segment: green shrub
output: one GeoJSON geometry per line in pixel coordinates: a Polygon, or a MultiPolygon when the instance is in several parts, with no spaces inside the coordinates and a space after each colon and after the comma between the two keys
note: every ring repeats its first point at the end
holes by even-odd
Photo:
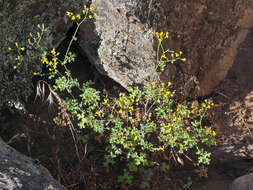
{"type": "MultiPolygon", "coordinates": [[[[68,51],[71,45],[81,24],[87,19],[92,19],[97,16],[93,8],[84,7],[82,14],[75,14],[71,12],[65,12],[69,17],[77,23],[77,28],[73,36],[63,60],[58,59],[59,54],[54,48],[48,52],[40,45],[40,38],[45,30],[44,25],[38,25],[39,32],[37,36],[31,35],[30,44],[40,50],[41,54],[41,63],[46,65],[50,72],[47,74],[49,79],[54,79],[55,83],[49,97],[52,102],[55,97],[60,106],[63,116],[57,116],[54,121],[58,124],[70,125],[72,121],[61,121],[66,119],[64,113],[69,113],[76,118],[80,129],[89,128],[99,135],[106,144],[106,152],[104,165],[114,164],[118,160],[123,160],[128,163],[123,175],[119,177],[119,182],[125,181],[130,184],[132,180],[131,172],[136,172],[139,167],[148,166],[152,166],[156,164],[160,164],[163,171],[169,170],[169,166],[161,159],[157,159],[162,152],[169,157],[182,164],[183,164],[182,156],[191,159],[186,155],[190,150],[194,150],[198,159],[197,164],[210,164],[210,153],[203,149],[203,145],[212,146],[215,142],[215,131],[210,127],[204,125],[203,122],[208,114],[209,110],[213,109],[214,104],[207,100],[199,105],[188,103],[179,103],[177,99],[177,92],[173,87],[171,82],[165,83],[158,81],[150,81],[150,86],[136,87],[129,88],[127,93],[122,93],[117,97],[112,98],[107,96],[101,99],[101,93],[95,89],[91,87],[92,82],[87,82],[83,84],[79,84],[78,80],[72,77],[67,65],[75,60],[75,55],[68,51]],[[61,99],[57,93],[63,92],[69,95],[65,98],[61,99]],[[75,88],[79,90],[80,96],[75,96],[72,92],[75,88]],[[64,66],[64,72],[59,72],[58,65],[64,66]]],[[[187,61],[182,57],[183,53],[169,50],[164,50],[162,43],[164,39],[168,38],[168,33],[153,33],[159,42],[157,53],[157,70],[162,71],[168,63],[172,64],[177,61],[187,61]]],[[[38,89],[38,94],[43,96],[43,84],[38,89]]],[[[33,75],[44,75],[39,70],[33,75]]],[[[84,135],[82,139],[87,139],[87,134],[84,135]]]]}
{"type": "Polygon", "coordinates": [[[0,106],[4,105],[13,106],[19,109],[18,106],[24,108],[24,103],[27,102],[28,98],[33,91],[33,82],[32,80],[34,71],[38,71],[41,72],[43,66],[39,62],[39,58],[41,53],[41,49],[39,49],[39,46],[35,45],[36,43],[43,47],[46,52],[47,48],[47,44],[44,42],[51,38],[49,32],[46,32],[46,28],[45,30],[44,27],[42,33],[35,32],[30,34],[30,38],[32,36],[36,36],[37,41],[32,43],[30,42],[25,44],[23,41],[27,41],[27,39],[23,40],[22,43],[16,42],[9,43],[9,44],[6,48],[5,53],[5,57],[2,59],[6,61],[0,64],[0,106]]]}

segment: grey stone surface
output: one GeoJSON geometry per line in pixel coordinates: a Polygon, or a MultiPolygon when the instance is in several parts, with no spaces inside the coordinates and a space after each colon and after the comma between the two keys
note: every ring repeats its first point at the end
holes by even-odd
{"type": "Polygon", "coordinates": [[[36,164],[34,160],[20,153],[13,148],[8,145],[0,138],[0,189],[3,190],[32,190],[66,190],[66,188],[59,184],[51,175],[48,170],[41,165],[40,164],[36,164]]]}
{"type": "Polygon", "coordinates": [[[178,1],[168,0],[93,0],[92,4],[96,9],[99,16],[94,23],[84,23],[80,30],[79,37],[80,44],[87,54],[93,65],[94,63],[100,72],[110,77],[119,83],[125,88],[135,83],[140,84],[145,84],[145,78],[157,78],[154,74],[156,43],[153,39],[152,30],[159,31],[170,31],[170,39],[164,44],[164,48],[177,51],[182,50],[187,58],[187,64],[180,64],[178,68],[168,66],[162,75],[162,79],[166,82],[172,80],[184,89],[187,96],[203,96],[209,94],[225,77],[229,69],[232,65],[237,52],[237,47],[245,40],[244,36],[248,33],[243,29],[248,26],[250,22],[242,22],[245,20],[252,20],[250,8],[253,4],[251,0],[239,0],[235,2],[226,0],[216,3],[207,0],[199,1],[183,1],[183,3],[178,1]]]}
{"type": "Polygon", "coordinates": [[[154,72],[155,62],[155,51],[153,47],[153,40],[152,29],[148,25],[148,7],[151,1],[152,0],[113,0],[109,1],[99,0],[93,0],[92,4],[99,16],[94,23],[84,23],[80,30],[79,36],[80,44],[83,49],[87,53],[90,60],[98,69],[102,74],[107,75],[126,88],[134,84],[147,84],[147,79],[154,79],[157,77],[154,72]]]}
{"type": "Polygon", "coordinates": [[[225,145],[217,147],[212,147],[210,150],[212,154],[212,161],[215,162],[228,162],[240,160],[245,159],[253,158],[253,146],[252,144],[244,143],[237,143],[239,144],[229,145],[225,145]]]}
{"type": "Polygon", "coordinates": [[[233,181],[229,188],[229,190],[252,190],[253,188],[253,173],[251,173],[246,175],[245,175],[238,178],[233,181]]]}

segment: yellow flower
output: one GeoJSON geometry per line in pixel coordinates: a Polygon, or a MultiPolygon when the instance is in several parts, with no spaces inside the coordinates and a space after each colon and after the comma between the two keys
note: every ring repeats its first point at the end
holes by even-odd
{"type": "Polygon", "coordinates": [[[108,99],[106,98],[104,98],[104,100],[102,104],[107,104],[108,103],[108,99]]]}
{"type": "Polygon", "coordinates": [[[49,71],[52,71],[52,68],[49,68],[49,71]]]}
{"type": "Polygon", "coordinates": [[[15,42],[16,47],[18,47],[18,42],[15,42]]]}
{"type": "Polygon", "coordinates": [[[53,57],[52,60],[56,63],[58,59],[57,57],[53,57]]]}
{"type": "Polygon", "coordinates": [[[164,147],[163,145],[163,147],[159,147],[159,150],[164,151],[165,150],[164,147]]]}
{"type": "Polygon", "coordinates": [[[39,73],[35,72],[34,71],[33,75],[39,75],[39,73]]]}
{"type": "Polygon", "coordinates": [[[214,131],[213,130],[212,134],[215,138],[216,135],[216,132],[214,131]]]}
{"type": "Polygon", "coordinates": [[[68,11],[66,11],[66,15],[68,16],[73,15],[73,13],[68,11]]]}
{"type": "Polygon", "coordinates": [[[179,57],[179,53],[175,53],[175,56],[178,57],[179,57]]]}
{"type": "Polygon", "coordinates": [[[186,62],[187,59],[185,58],[180,59],[184,62],[186,62]]]}
{"type": "Polygon", "coordinates": [[[171,133],[171,127],[166,130],[167,133],[171,133]]]}
{"type": "Polygon", "coordinates": [[[91,19],[94,17],[90,14],[89,17],[91,19]]]}
{"type": "Polygon", "coordinates": [[[152,84],[152,88],[155,89],[157,85],[155,80],[154,82],[153,80],[152,84]]]}
{"type": "Polygon", "coordinates": [[[56,53],[55,49],[54,47],[51,51],[51,52],[54,56],[56,53]]]}
{"type": "Polygon", "coordinates": [[[96,115],[100,116],[101,114],[101,112],[100,111],[96,111],[95,114],[96,115]]]}
{"type": "Polygon", "coordinates": [[[13,66],[13,69],[16,70],[17,66],[15,66],[17,65],[13,66]]]}
{"type": "Polygon", "coordinates": [[[170,82],[168,82],[168,86],[171,86],[173,84],[170,82]]]}
{"type": "Polygon", "coordinates": [[[78,14],[75,16],[79,19],[81,19],[81,15],[79,14],[78,14]]]}
{"type": "Polygon", "coordinates": [[[166,93],[167,95],[171,95],[171,91],[168,90],[166,93]]]}
{"type": "Polygon", "coordinates": [[[211,129],[209,128],[205,130],[206,135],[209,135],[211,133],[211,129]]]}
{"type": "Polygon", "coordinates": [[[97,17],[98,16],[97,13],[94,13],[94,17],[97,17]]]}
{"type": "Polygon", "coordinates": [[[166,32],[166,37],[168,40],[169,33],[170,32],[166,32]]]}
{"type": "Polygon", "coordinates": [[[166,59],[167,58],[165,54],[162,54],[161,58],[165,58],[166,59]]]}
{"type": "Polygon", "coordinates": [[[73,20],[76,20],[76,17],[74,15],[70,18],[73,20]]]}
{"type": "Polygon", "coordinates": [[[130,113],[132,113],[134,110],[133,106],[131,106],[128,108],[130,113]]]}
{"type": "Polygon", "coordinates": [[[90,10],[93,11],[96,9],[94,7],[90,7],[90,10]]]}
{"type": "Polygon", "coordinates": [[[37,27],[40,28],[41,27],[40,24],[37,24],[37,27]]]}
{"type": "Polygon", "coordinates": [[[22,47],[21,50],[24,51],[25,49],[25,47],[22,47]]]}
{"type": "Polygon", "coordinates": [[[48,63],[48,59],[45,57],[41,59],[42,64],[46,63],[47,65],[48,63]]]}
{"type": "Polygon", "coordinates": [[[85,5],[82,7],[85,9],[88,7],[85,5]]]}
{"type": "Polygon", "coordinates": [[[135,136],[134,139],[134,141],[137,141],[138,140],[138,136],[135,136]]]}
{"type": "Polygon", "coordinates": [[[160,32],[160,38],[163,38],[164,36],[164,32],[160,32]]]}
{"type": "Polygon", "coordinates": [[[13,49],[10,47],[8,47],[8,50],[11,51],[13,49]]]}
{"type": "Polygon", "coordinates": [[[17,60],[20,60],[21,58],[21,56],[19,54],[17,57],[17,60]]]}
{"type": "Polygon", "coordinates": [[[132,135],[136,134],[135,133],[134,129],[132,129],[131,132],[132,135]]]}

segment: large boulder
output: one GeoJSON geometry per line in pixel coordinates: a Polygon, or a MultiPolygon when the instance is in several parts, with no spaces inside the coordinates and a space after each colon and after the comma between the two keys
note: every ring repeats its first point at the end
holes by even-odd
{"type": "Polygon", "coordinates": [[[90,60],[98,69],[102,74],[107,75],[126,88],[134,84],[146,84],[148,79],[154,80],[157,77],[155,73],[155,51],[153,47],[153,41],[152,28],[148,26],[148,13],[150,1],[148,0],[138,0],[134,1],[126,0],[114,0],[110,1],[98,0],[93,0],[92,4],[99,16],[94,23],[84,23],[80,30],[79,37],[81,46],[87,54],[90,60]],[[143,14],[138,16],[137,13],[143,14]]]}
{"type": "Polygon", "coordinates": [[[156,45],[153,40],[151,31],[169,31],[171,35],[169,40],[165,44],[165,49],[182,50],[185,54],[188,60],[187,64],[181,63],[167,66],[166,70],[162,73],[161,78],[166,81],[173,80],[181,85],[187,95],[203,96],[208,94],[213,91],[218,84],[224,79],[228,71],[232,65],[236,56],[239,45],[243,42],[253,25],[253,2],[250,0],[223,0],[215,1],[203,0],[199,1],[191,0],[176,1],[172,0],[112,0],[108,1],[100,0],[93,0],[92,4],[96,9],[99,16],[94,23],[85,23],[80,30],[80,44],[89,55],[90,61],[97,66],[98,70],[112,78],[123,86],[127,87],[135,83],[145,83],[146,78],[156,78],[154,71],[156,45]]]}
{"type": "Polygon", "coordinates": [[[18,152],[13,148],[8,145],[0,138],[0,189],[5,190],[15,189],[34,190],[66,190],[66,188],[59,184],[51,175],[47,169],[38,163],[34,160],[18,152]]]}

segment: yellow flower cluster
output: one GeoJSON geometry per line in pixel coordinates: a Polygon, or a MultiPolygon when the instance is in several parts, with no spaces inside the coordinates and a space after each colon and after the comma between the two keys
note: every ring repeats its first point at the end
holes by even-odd
{"type": "Polygon", "coordinates": [[[43,64],[46,64],[48,68],[49,71],[52,71],[57,68],[57,66],[59,62],[59,60],[57,56],[59,55],[59,52],[56,52],[55,48],[54,48],[50,51],[51,55],[49,55],[53,58],[50,60],[49,61],[47,57],[43,57],[41,60],[42,65],[43,64]]]}
{"type": "Polygon", "coordinates": [[[18,66],[22,63],[23,59],[23,53],[21,52],[24,52],[26,48],[23,46],[19,46],[19,43],[17,42],[15,42],[13,46],[14,47],[8,46],[7,50],[8,48],[8,51],[10,51],[14,50],[14,48],[16,49],[18,54],[16,58],[17,62],[13,67],[14,70],[16,70],[18,66]]]}
{"type": "Polygon", "coordinates": [[[182,51],[177,52],[171,51],[170,53],[170,57],[169,59],[166,55],[167,52],[163,52],[161,56],[161,60],[166,61],[164,62],[169,62],[173,64],[178,60],[180,60],[184,62],[188,61],[187,60],[186,58],[181,58],[182,54],[183,54],[182,51]]]}
{"type": "Polygon", "coordinates": [[[209,135],[215,137],[216,136],[216,132],[209,127],[208,129],[206,125],[205,128],[204,126],[206,135],[209,135]]]}
{"type": "Polygon", "coordinates": [[[203,103],[201,103],[202,108],[210,109],[216,106],[214,104],[212,101],[208,101],[206,98],[203,103]]]}
{"type": "Polygon", "coordinates": [[[162,41],[164,39],[168,39],[169,35],[169,32],[164,32],[166,33],[162,32],[153,32],[153,36],[154,34],[156,38],[160,41],[162,41]]]}
{"type": "Polygon", "coordinates": [[[199,112],[203,112],[205,110],[211,109],[215,107],[215,105],[212,101],[205,99],[204,102],[203,101],[199,107],[197,104],[198,103],[193,102],[191,106],[191,113],[194,114],[198,114],[199,112]]]}
{"type": "Polygon", "coordinates": [[[169,38],[169,32],[153,32],[153,34],[159,42],[158,46],[157,55],[157,61],[163,62],[163,64],[166,63],[170,63],[174,64],[177,60],[180,60],[186,63],[187,59],[182,57],[183,52],[182,51],[176,52],[169,49],[165,50],[162,44],[162,41],[169,38]],[[159,56],[159,51],[161,47],[162,53],[161,51],[161,56],[159,56]]]}
{"type": "Polygon", "coordinates": [[[194,114],[198,112],[198,106],[196,104],[192,103],[191,108],[191,113],[194,114]]]}
{"type": "Polygon", "coordinates": [[[66,15],[72,19],[70,20],[77,21],[82,19],[82,17],[83,15],[84,19],[88,18],[90,19],[94,18],[98,16],[96,12],[93,11],[95,10],[94,7],[90,7],[89,9],[86,5],[83,6],[82,15],[81,14],[77,13],[79,14],[74,14],[73,12],[67,11],[66,10],[66,15]]]}
{"type": "Polygon", "coordinates": [[[167,127],[166,132],[167,133],[171,136],[173,136],[172,130],[173,124],[172,123],[168,123],[167,127]]]}
{"type": "Polygon", "coordinates": [[[118,112],[121,116],[122,118],[126,118],[124,117],[128,115],[128,114],[133,115],[134,111],[135,111],[134,108],[133,104],[135,100],[129,97],[127,97],[125,93],[121,93],[119,99],[115,101],[115,103],[119,108],[118,112]]]}
{"type": "MultiPolygon", "coordinates": [[[[154,81],[152,83],[152,87],[153,89],[166,87],[166,85],[163,81],[160,85],[158,82],[154,81]]],[[[169,82],[167,83],[167,87],[170,87],[172,84],[173,83],[169,82]]],[[[162,89],[162,91],[163,91],[163,90],[162,89]]]]}
{"type": "Polygon", "coordinates": [[[136,127],[134,126],[132,126],[132,128],[131,132],[130,132],[133,137],[134,142],[135,141],[138,141],[138,137],[136,133],[136,127]]]}

